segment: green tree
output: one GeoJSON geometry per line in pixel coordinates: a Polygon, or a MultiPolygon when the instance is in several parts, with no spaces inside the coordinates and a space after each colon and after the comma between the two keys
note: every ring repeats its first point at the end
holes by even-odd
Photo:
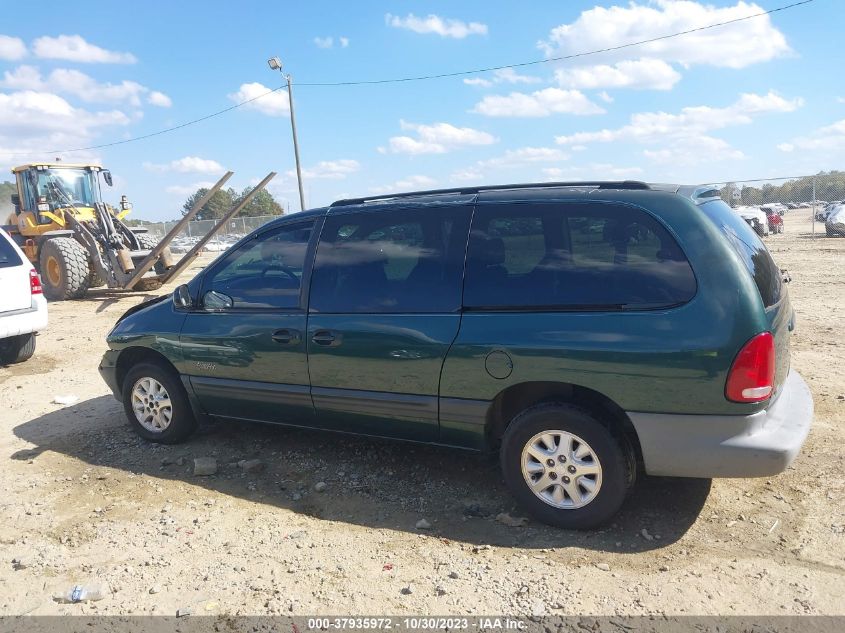
{"type": "MultiPolygon", "coordinates": [[[[213,220],[221,218],[233,205],[234,200],[237,194],[234,189],[230,188],[225,190],[218,190],[200,210],[194,218],[196,220],[213,220]]],[[[200,188],[192,195],[187,199],[183,206],[182,212],[185,216],[200,199],[208,193],[209,188],[200,188]]]]}
{"type": "MultiPolygon", "coordinates": [[[[241,211],[238,215],[249,217],[276,215],[284,215],[284,209],[266,189],[262,189],[253,197],[241,211]]],[[[236,201],[242,200],[249,192],[252,188],[246,188],[240,195],[236,201]]]]}
{"type": "Polygon", "coordinates": [[[5,224],[7,221],[7,216],[14,211],[11,202],[11,195],[17,193],[17,189],[14,183],[6,181],[7,182],[0,182],[0,224],[5,224]]]}

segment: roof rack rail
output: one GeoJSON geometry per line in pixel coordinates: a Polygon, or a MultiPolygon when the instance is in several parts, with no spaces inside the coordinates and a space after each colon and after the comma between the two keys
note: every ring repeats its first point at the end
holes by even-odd
{"type": "Polygon", "coordinates": [[[470,195],[488,191],[496,191],[526,189],[572,187],[590,187],[602,189],[648,190],[652,188],[645,182],[629,180],[623,181],[587,181],[531,183],[452,188],[431,190],[425,190],[402,193],[377,195],[366,197],[344,199],[333,202],[329,207],[351,206],[373,201],[415,197],[427,195],[445,195],[449,194],[462,195],[470,195]]]}

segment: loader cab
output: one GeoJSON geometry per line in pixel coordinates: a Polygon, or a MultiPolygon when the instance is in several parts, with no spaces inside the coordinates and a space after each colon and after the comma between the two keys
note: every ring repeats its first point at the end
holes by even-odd
{"type": "Polygon", "coordinates": [[[19,214],[31,214],[35,224],[42,225],[54,223],[56,212],[73,209],[82,213],[93,208],[102,199],[97,174],[102,171],[99,166],[89,165],[85,166],[56,164],[35,164],[14,168],[19,195],[19,214]]]}

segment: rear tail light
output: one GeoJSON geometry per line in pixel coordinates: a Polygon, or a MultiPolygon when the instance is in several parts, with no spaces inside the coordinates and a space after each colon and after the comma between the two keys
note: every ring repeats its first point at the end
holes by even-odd
{"type": "Polygon", "coordinates": [[[772,334],[768,332],[763,332],[750,339],[743,347],[735,358],[728,375],[725,392],[727,399],[735,402],[750,403],[763,401],[770,397],[773,392],[776,360],[774,341],[772,334]]]}
{"type": "Polygon", "coordinates": [[[30,280],[30,285],[31,295],[39,295],[43,292],[40,278],[37,272],[33,269],[29,270],[30,280]]]}

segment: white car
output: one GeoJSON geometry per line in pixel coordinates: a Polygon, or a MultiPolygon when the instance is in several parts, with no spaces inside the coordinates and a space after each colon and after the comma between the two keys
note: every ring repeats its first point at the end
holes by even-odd
{"type": "Polygon", "coordinates": [[[765,212],[760,207],[748,206],[741,206],[734,209],[757,233],[761,237],[769,235],[769,231],[768,220],[765,212]]]}
{"type": "Polygon", "coordinates": [[[0,364],[5,365],[24,361],[30,358],[35,350],[35,333],[45,328],[48,322],[47,302],[42,293],[41,279],[25,255],[4,230],[0,227],[0,364]]]}

